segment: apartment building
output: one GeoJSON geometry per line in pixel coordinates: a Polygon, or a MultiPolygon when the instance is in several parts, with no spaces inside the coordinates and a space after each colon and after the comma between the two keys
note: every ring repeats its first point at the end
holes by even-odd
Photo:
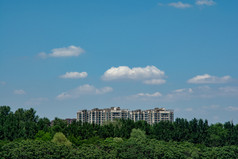
{"type": "Polygon", "coordinates": [[[116,119],[130,119],[134,121],[136,121],[143,120],[148,122],[146,123],[152,124],[156,123],[160,121],[174,121],[174,111],[172,110],[167,110],[164,108],[157,108],[146,110],[139,110],[141,109],[130,111],[127,109],[120,109],[120,107],[110,107],[112,108],[101,109],[95,108],[91,110],[81,110],[77,112],[77,120],[80,121],[85,122],[98,124],[102,125],[104,122],[108,121],[112,121],[116,119]]]}

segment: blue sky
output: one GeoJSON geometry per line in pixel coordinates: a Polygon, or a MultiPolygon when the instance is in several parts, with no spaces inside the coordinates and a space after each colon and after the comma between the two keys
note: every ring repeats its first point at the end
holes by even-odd
{"type": "Polygon", "coordinates": [[[238,123],[238,31],[238,0],[182,0],[178,1],[172,0],[111,0],[99,1],[93,0],[89,1],[63,0],[51,1],[45,0],[39,1],[25,0],[21,1],[7,0],[0,0],[0,105],[10,105],[13,111],[19,108],[34,108],[40,117],[47,117],[51,119],[55,117],[66,118],[76,118],[76,112],[81,109],[104,108],[115,106],[128,109],[150,109],[156,107],[163,107],[175,110],[175,117],[191,119],[196,118],[208,119],[210,123],[233,121],[238,123]]]}

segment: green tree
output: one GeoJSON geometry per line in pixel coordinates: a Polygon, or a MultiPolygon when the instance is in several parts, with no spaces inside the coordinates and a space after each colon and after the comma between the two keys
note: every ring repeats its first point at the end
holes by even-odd
{"type": "Polygon", "coordinates": [[[211,125],[208,131],[209,135],[208,144],[210,146],[224,146],[226,141],[225,140],[227,136],[228,130],[224,129],[223,124],[219,123],[211,125]]]}
{"type": "Polygon", "coordinates": [[[66,131],[67,127],[67,122],[64,120],[60,119],[56,117],[53,121],[53,125],[51,129],[53,131],[52,134],[56,133],[57,132],[64,132],[62,133],[67,134],[67,129],[66,131]]]}
{"type": "Polygon", "coordinates": [[[8,124],[6,121],[9,115],[10,111],[10,107],[8,106],[0,106],[0,140],[4,139],[5,138],[4,133],[5,135],[5,128],[3,128],[7,125],[5,124],[8,124]]]}
{"type": "Polygon", "coordinates": [[[35,136],[36,141],[37,140],[46,141],[50,141],[52,139],[52,135],[48,132],[46,132],[42,130],[38,131],[38,132],[35,136]]]}
{"type": "Polygon", "coordinates": [[[72,143],[67,139],[63,133],[59,132],[55,134],[52,140],[52,142],[57,144],[60,145],[64,145],[70,147],[71,147],[72,143]]]}
{"type": "Polygon", "coordinates": [[[50,128],[50,120],[49,119],[44,117],[45,118],[40,118],[38,122],[37,123],[37,128],[38,130],[42,130],[46,132],[48,132],[50,128]]]}
{"type": "Polygon", "coordinates": [[[130,139],[133,139],[137,141],[142,141],[146,140],[146,138],[145,131],[143,131],[139,129],[132,129],[131,135],[130,139]]]}
{"type": "Polygon", "coordinates": [[[8,159],[46,159],[44,158],[51,159],[71,158],[77,158],[76,155],[76,153],[70,148],[66,146],[62,145],[54,144],[55,143],[49,141],[47,142],[40,141],[34,140],[23,140],[19,142],[11,142],[3,146],[1,152],[0,150],[0,154],[1,158],[8,159]]]}

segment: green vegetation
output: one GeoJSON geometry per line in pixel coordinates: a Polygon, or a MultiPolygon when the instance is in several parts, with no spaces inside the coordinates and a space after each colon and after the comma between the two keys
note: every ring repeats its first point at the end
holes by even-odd
{"type": "Polygon", "coordinates": [[[71,147],[72,143],[67,139],[63,133],[59,132],[57,132],[54,136],[52,140],[53,143],[60,145],[64,145],[68,147],[71,147]]]}
{"type": "Polygon", "coordinates": [[[177,119],[173,122],[162,122],[152,125],[147,124],[145,121],[119,120],[112,123],[109,122],[101,126],[94,124],[75,122],[69,125],[63,120],[55,118],[53,126],[50,126],[50,121],[46,118],[39,118],[33,109],[25,110],[20,108],[14,112],[10,112],[10,107],[6,106],[0,106],[0,158],[4,158],[8,159],[15,158],[78,158],[164,158],[168,159],[177,158],[205,158],[209,159],[216,158],[238,158],[238,126],[228,122],[224,124],[220,123],[209,125],[207,121],[194,119],[190,121],[183,119],[177,119]]]}

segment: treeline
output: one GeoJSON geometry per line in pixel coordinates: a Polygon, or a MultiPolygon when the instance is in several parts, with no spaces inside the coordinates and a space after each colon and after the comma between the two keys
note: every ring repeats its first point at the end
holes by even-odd
{"type": "Polygon", "coordinates": [[[112,138],[107,138],[103,140],[93,144],[84,144],[78,147],[74,146],[67,146],[63,144],[55,143],[51,141],[28,140],[14,141],[6,144],[0,148],[0,157],[7,159],[46,159],[63,159],[61,158],[70,159],[77,159],[81,158],[96,159],[115,159],[119,158],[126,159],[136,159],[134,158],[143,159],[159,159],[157,158],[166,159],[193,159],[237,159],[238,153],[238,146],[209,147],[205,147],[200,145],[193,144],[188,142],[177,142],[171,141],[169,142],[161,141],[154,139],[149,139],[145,132],[139,129],[132,129],[129,139],[124,139],[116,137],[112,138]]]}
{"type": "Polygon", "coordinates": [[[135,122],[131,120],[118,120],[114,122],[108,122],[101,126],[95,124],[83,123],[76,121],[69,125],[68,125],[66,121],[55,117],[54,126],[50,126],[50,120],[46,118],[40,118],[36,115],[36,111],[32,108],[28,110],[19,109],[14,112],[11,111],[9,106],[0,106],[0,140],[7,140],[12,141],[18,139],[34,139],[51,140],[53,136],[56,132],[61,132],[74,144],[78,146],[86,142],[90,142],[111,137],[118,137],[128,139],[130,136],[132,129],[139,129],[145,131],[148,138],[153,139],[167,141],[175,141],[180,142],[187,141],[196,144],[203,144],[207,146],[219,146],[238,145],[238,124],[234,125],[233,123],[227,122],[223,124],[219,123],[209,125],[207,120],[195,119],[188,121],[184,119],[177,118],[174,122],[170,122],[162,121],[153,125],[149,125],[144,121],[139,121],[135,122]]]}
{"type": "Polygon", "coordinates": [[[209,125],[207,120],[195,119],[189,121],[177,118],[174,122],[168,122],[162,121],[153,125],[149,125],[144,121],[135,122],[131,120],[117,120],[113,122],[108,122],[101,126],[95,124],[83,123],[75,121],[68,125],[66,121],[55,117],[54,123],[51,127],[50,119],[44,118],[40,118],[36,115],[36,111],[32,108],[27,110],[21,109],[12,112],[9,106],[0,106],[0,158],[26,158],[45,158],[237,158],[238,154],[238,124],[233,126],[233,123],[227,122],[223,124],[219,123],[209,125]]]}

